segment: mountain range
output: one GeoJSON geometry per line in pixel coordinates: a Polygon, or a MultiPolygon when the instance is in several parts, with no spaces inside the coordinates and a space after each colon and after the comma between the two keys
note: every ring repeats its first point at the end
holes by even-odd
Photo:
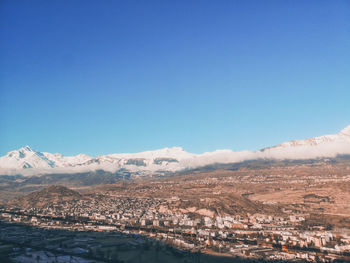
{"type": "Polygon", "coordinates": [[[195,154],[186,152],[180,147],[166,148],[158,150],[137,153],[115,154],[104,155],[96,157],[92,157],[84,154],[79,154],[75,156],[64,156],[57,153],[55,154],[37,151],[28,146],[10,152],[0,158],[0,175],[11,175],[18,174],[26,176],[58,173],[62,174],[87,172],[100,170],[108,172],[126,171],[132,174],[145,175],[171,173],[206,166],[206,165],[235,163],[250,160],[264,159],[293,160],[333,157],[350,154],[350,125],[336,134],[311,138],[304,140],[295,140],[283,143],[276,146],[267,148],[257,151],[247,151],[235,152],[231,150],[218,150],[201,154],[195,154]]]}

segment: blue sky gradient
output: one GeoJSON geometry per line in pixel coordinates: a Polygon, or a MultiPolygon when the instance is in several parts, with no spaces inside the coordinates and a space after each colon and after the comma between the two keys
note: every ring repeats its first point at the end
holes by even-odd
{"type": "Polygon", "coordinates": [[[95,156],[108,153],[135,152],[182,145],[186,151],[198,153],[217,149],[254,150],[291,140],[338,132],[350,123],[350,1],[299,0],[271,1],[230,0],[208,1],[204,0],[114,1],[30,1],[2,0],[0,6],[0,154],[28,145],[40,151],[57,152],[67,155],[85,153],[95,156]]]}

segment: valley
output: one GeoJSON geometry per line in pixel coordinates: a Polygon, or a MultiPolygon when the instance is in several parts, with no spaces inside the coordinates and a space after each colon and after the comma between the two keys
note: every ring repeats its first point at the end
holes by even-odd
{"type": "Polygon", "coordinates": [[[1,241],[5,247],[10,245],[16,252],[7,254],[13,259],[29,260],[33,255],[52,259],[69,256],[80,262],[133,262],[140,259],[130,258],[131,254],[149,254],[149,262],[155,262],[161,250],[169,261],[184,262],[219,262],[217,256],[224,262],[237,262],[241,260],[345,262],[350,260],[350,156],[348,151],[350,143],[350,127],[337,134],[290,142],[253,152],[235,152],[228,150],[220,150],[209,153],[191,154],[178,147],[132,154],[112,154],[94,158],[86,155],[67,157],[58,154],[42,153],[27,147],[9,153],[0,160],[2,174],[0,178],[0,216],[3,228],[15,233],[11,236],[3,235],[1,241]],[[110,249],[101,241],[79,243],[75,252],[56,245],[42,248],[33,245],[37,240],[29,234],[26,238],[29,242],[25,245],[16,237],[16,233],[23,233],[23,226],[38,228],[44,239],[47,232],[40,229],[67,231],[62,233],[62,239],[70,243],[66,237],[70,233],[81,233],[93,240],[98,239],[94,233],[102,232],[113,239],[115,244],[127,237],[129,245],[118,250],[118,259],[112,259],[110,249]],[[145,246],[159,252],[149,253],[144,251],[145,246]],[[120,257],[123,250],[127,250],[126,257],[120,257]],[[28,249],[35,250],[29,257],[28,249]]]}
{"type": "MultiPolygon", "coordinates": [[[[35,185],[42,190],[27,195],[23,193],[8,201],[3,200],[1,215],[3,221],[24,224],[42,228],[67,229],[74,231],[102,231],[141,235],[178,249],[195,253],[199,251],[207,255],[215,254],[250,259],[262,258],[272,260],[308,260],[313,261],[317,258],[326,262],[348,259],[347,252],[350,246],[350,159],[344,156],[332,159],[323,159],[293,162],[280,162],[252,161],[243,163],[202,168],[175,174],[169,177],[128,178],[108,184],[99,184],[87,186],[71,185],[70,189],[63,186],[35,185]]],[[[95,258],[103,262],[107,259],[103,256],[95,258]]]]}

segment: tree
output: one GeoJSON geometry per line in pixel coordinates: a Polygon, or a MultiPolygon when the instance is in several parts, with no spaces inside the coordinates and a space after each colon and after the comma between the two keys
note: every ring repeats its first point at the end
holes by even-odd
{"type": "Polygon", "coordinates": [[[325,228],[325,230],[330,231],[328,230],[333,230],[333,225],[329,223],[328,223],[325,228]]]}

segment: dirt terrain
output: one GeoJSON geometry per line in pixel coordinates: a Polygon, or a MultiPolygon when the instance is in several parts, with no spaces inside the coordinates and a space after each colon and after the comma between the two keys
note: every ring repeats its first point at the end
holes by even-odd
{"type": "Polygon", "coordinates": [[[176,205],[186,208],[208,209],[217,213],[254,213],[279,214],[283,213],[300,214],[310,214],[310,222],[315,218],[323,218],[325,224],[329,223],[341,227],[350,227],[350,162],[346,160],[331,162],[322,160],[308,164],[268,165],[257,167],[241,167],[237,169],[218,169],[211,171],[198,171],[190,173],[182,174],[167,178],[118,183],[113,185],[103,186],[98,187],[96,191],[107,192],[114,195],[165,198],[174,199],[179,198],[186,201],[176,205]]]}
{"type": "MultiPolygon", "coordinates": [[[[278,215],[285,214],[300,214],[309,215],[308,222],[321,221],[325,224],[331,224],[336,226],[349,228],[350,224],[350,160],[347,158],[334,160],[325,160],[298,162],[258,162],[211,167],[177,174],[173,176],[162,178],[147,178],[135,180],[125,180],[111,184],[102,184],[91,186],[70,186],[68,181],[65,185],[83,194],[101,193],[113,196],[168,199],[167,205],[161,208],[172,210],[182,209],[200,214],[208,214],[212,216],[216,214],[251,214],[258,213],[278,215]]],[[[22,195],[23,192],[12,191],[12,195],[22,195]]],[[[36,185],[35,189],[46,187],[48,185],[36,185]]]]}

